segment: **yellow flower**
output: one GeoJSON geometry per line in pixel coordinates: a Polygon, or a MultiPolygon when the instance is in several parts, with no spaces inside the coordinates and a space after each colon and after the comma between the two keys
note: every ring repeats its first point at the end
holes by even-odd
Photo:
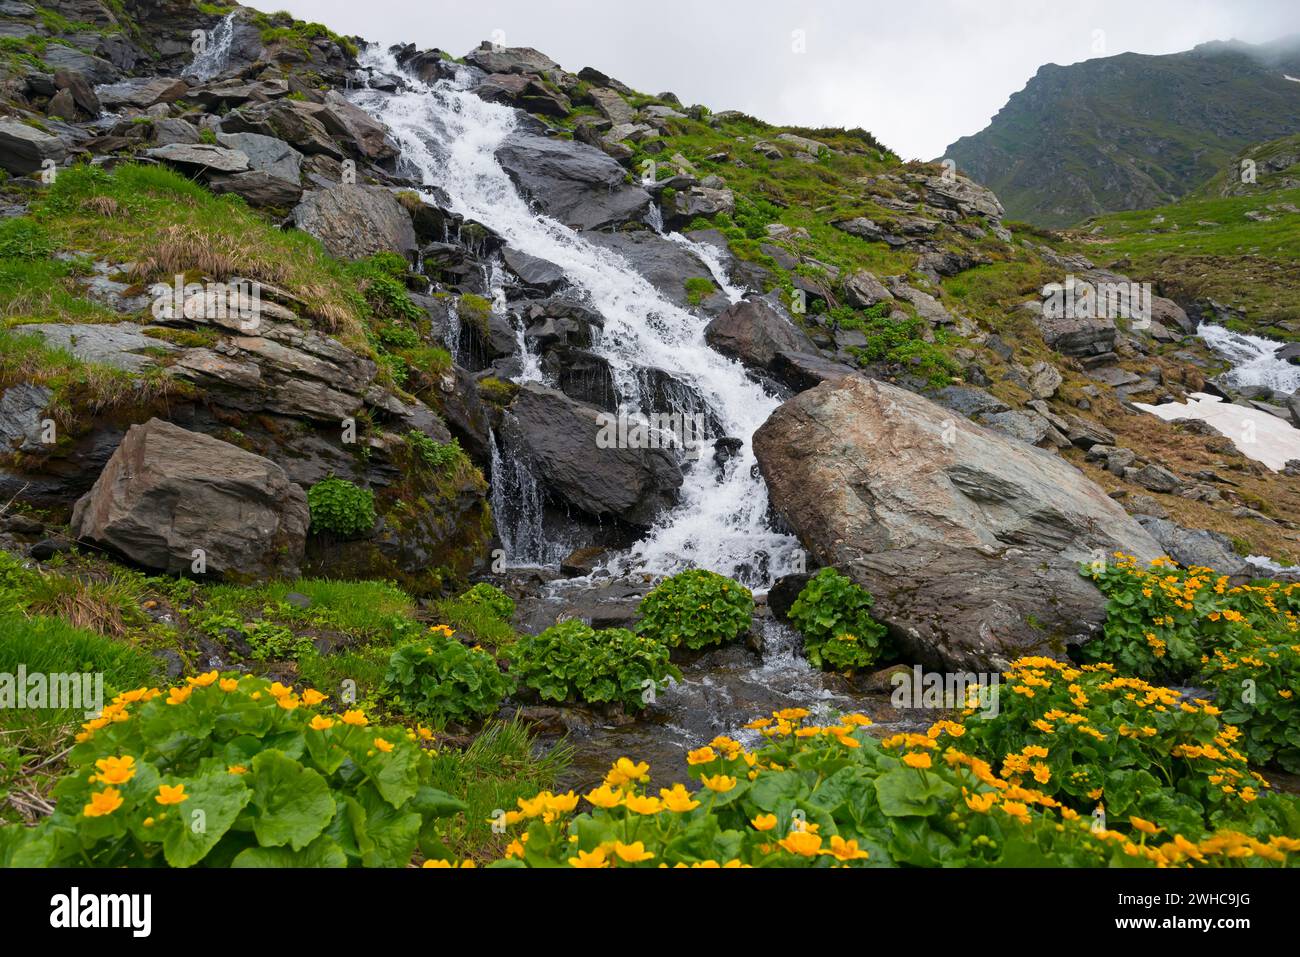
{"type": "Polygon", "coordinates": [[[227,678],[225,679],[221,679],[218,686],[224,692],[231,693],[237,690],[238,684],[238,680],[233,678],[227,678]]]}
{"type": "Polygon", "coordinates": [[[120,757],[110,757],[98,760],[94,763],[100,772],[97,776],[99,782],[108,785],[118,785],[127,783],[135,774],[135,759],[129,755],[120,757]]]}
{"type": "Polygon", "coordinates": [[[288,694],[290,695],[276,696],[276,704],[282,709],[292,711],[299,707],[300,701],[296,695],[288,694]]]}
{"type": "Polygon", "coordinates": [[[1129,820],[1131,825],[1136,829],[1148,835],[1155,835],[1160,833],[1164,830],[1156,826],[1154,823],[1135,816],[1130,816],[1129,820]]]}
{"type": "Polygon", "coordinates": [[[545,801],[547,809],[555,813],[566,814],[576,809],[578,798],[575,792],[571,791],[562,795],[546,794],[545,801]]]}
{"type": "Polygon", "coordinates": [[[771,831],[776,827],[778,820],[776,816],[772,814],[766,814],[757,816],[751,820],[752,827],[761,832],[771,831]]]}
{"type": "Polygon", "coordinates": [[[909,753],[903,757],[903,763],[912,768],[919,769],[927,769],[932,767],[931,757],[927,754],[909,753]]]}
{"type": "Polygon", "coordinates": [[[965,799],[966,804],[970,809],[980,813],[986,813],[993,805],[997,801],[997,796],[996,792],[987,792],[989,793],[974,795],[967,795],[965,799]]]}
{"type": "Polygon", "coordinates": [[[334,720],[320,715],[314,715],[308,726],[313,730],[322,731],[334,727],[334,720]]]}
{"type": "Polygon", "coordinates": [[[382,738],[376,738],[373,742],[374,746],[380,751],[386,753],[392,752],[394,745],[388,741],[382,738]]]}
{"type": "Polygon", "coordinates": [[[717,759],[718,756],[712,747],[706,746],[687,753],[687,763],[692,766],[709,763],[717,759]]]}
{"type": "Polygon", "coordinates": [[[155,797],[155,801],[159,804],[165,806],[179,804],[188,799],[190,797],[184,793],[185,787],[183,783],[175,786],[160,784],[158,793],[155,797]]]}
{"type": "Polygon", "coordinates": [[[663,809],[663,805],[660,799],[648,796],[628,795],[624,802],[626,807],[634,813],[645,815],[659,814],[663,809]]]}
{"type": "Polygon", "coordinates": [[[619,786],[648,779],[649,766],[646,762],[636,763],[625,757],[620,757],[606,775],[605,782],[612,786],[619,786]]]}
{"type": "Polygon", "coordinates": [[[247,768],[241,765],[233,765],[228,768],[228,773],[235,775],[242,775],[247,773],[247,768]]]}
{"type": "Polygon", "coordinates": [[[705,787],[715,792],[724,793],[733,789],[737,783],[737,779],[723,774],[721,774],[711,777],[702,777],[701,780],[705,787]]]}
{"type": "Polygon", "coordinates": [[[602,785],[584,795],[585,799],[594,806],[607,809],[615,807],[623,803],[624,795],[619,791],[606,784],[602,785]]]}
{"type": "Polygon", "coordinates": [[[363,727],[369,724],[368,719],[361,710],[348,710],[342,715],[341,719],[345,724],[363,727]]]}
{"type": "Polygon", "coordinates": [[[780,847],[793,854],[806,857],[811,857],[817,855],[821,848],[822,838],[810,831],[793,831],[785,838],[778,842],[780,847]]]}
{"type": "Polygon", "coordinates": [[[216,670],[194,677],[187,678],[187,683],[193,686],[202,687],[207,687],[218,681],[219,674],[216,670]]]}
{"type": "Polygon", "coordinates": [[[120,793],[117,789],[109,787],[102,791],[90,794],[90,802],[83,807],[83,816],[92,818],[103,816],[111,813],[119,808],[124,803],[120,793]]]}
{"type": "Polygon", "coordinates": [[[640,863],[656,857],[653,853],[646,851],[643,841],[637,841],[631,844],[626,844],[616,841],[614,845],[614,852],[620,859],[627,863],[640,863]]]}
{"type": "Polygon", "coordinates": [[[685,813],[701,805],[699,801],[694,799],[681,783],[674,785],[672,789],[663,788],[659,790],[664,806],[670,811],[677,813],[685,813]]]}
{"type": "Polygon", "coordinates": [[[866,859],[869,857],[869,852],[859,849],[856,839],[847,841],[835,834],[830,840],[830,849],[821,853],[831,855],[842,861],[866,859]]]}
{"type": "Polygon", "coordinates": [[[306,689],[302,695],[302,700],[305,705],[310,706],[314,706],[319,704],[328,699],[328,696],[314,689],[306,689]]]}
{"type": "Polygon", "coordinates": [[[183,688],[171,688],[166,703],[169,705],[177,705],[186,702],[192,694],[192,686],[187,686],[183,688]]]}
{"type": "Polygon", "coordinates": [[[277,681],[272,683],[269,689],[269,693],[274,697],[279,698],[292,694],[292,687],[284,685],[277,681]]]}
{"type": "Polygon", "coordinates": [[[611,866],[606,858],[606,851],[599,847],[589,853],[578,849],[577,858],[569,858],[568,863],[575,868],[605,868],[611,866]]]}

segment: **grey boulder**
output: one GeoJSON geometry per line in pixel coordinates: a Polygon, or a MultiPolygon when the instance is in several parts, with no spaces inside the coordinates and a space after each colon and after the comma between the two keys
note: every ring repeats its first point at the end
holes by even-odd
{"type": "Polygon", "coordinates": [[[91,490],[76,503],[70,529],[78,539],[118,553],[143,566],[171,574],[188,574],[201,559],[207,574],[232,578],[292,577],[298,575],[310,519],[306,495],[275,463],[219,440],[157,419],[131,427],[91,490]]]}

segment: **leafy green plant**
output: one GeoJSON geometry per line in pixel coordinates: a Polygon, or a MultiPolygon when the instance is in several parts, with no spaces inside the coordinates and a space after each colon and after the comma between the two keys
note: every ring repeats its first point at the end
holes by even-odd
{"type": "Polygon", "coordinates": [[[1197,672],[1204,658],[1218,648],[1229,649],[1253,645],[1258,635],[1295,633],[1291,627],[1300,608],[1300,584],[1265,583],[1233,586],[1227,577],[1205,567],[1182,568],[1168,558],[1157,559],[1144,569],[1134,557],[1118,553],[1110,561],[1085,565],[1080,569],[1107,597],[1107,618],[1102,637],[1082,646],[1084,660],[1113,662],[1125,672],[1149,679],[1178,681],[1189,679],[1197,672]]]}
{"type": "Polygon", "coordinates": [[[330,533],[344,539],[364,536],[372,530],[376,520],[373,491],[360,488],[347,480],[331,477],[312,485],[307,494],[313,531],[330,533]]]}
{"type": "Polygon", "coordinates": [[[457,439],[453,437],[448,443],[439,443],[422,432],[411,430],[406,434],[406,440],[419,462],[431,470],[440,471],[454,467],[466,457],[457,439]]]}
{"type": "Polygon", "coordinates": [[[653,589],[640,604],[637,632],[670,647],[683,647],[696,650],[734,640],[748,631],[751,626],[754,605],[751,591],[733,580],[708,570],[690,569],[666,579],[653,589]]]}
{"type": "Polygon", "coordinates": [[[416,853],[443,857],[437,819],[460,811],[465,805],[430,784],[432,761],[414,733],[399,727],[374,727],[359,709],[332,717],[317,709],[325,697],[309,689],[302,692],[250,675],[220,675],[213,670],[167,692],[143,687],[117,696],[100,717],[88,722],[67,759],[71,770],[55,787],[56,810],[35,829],[0,828],[0,865],[31,867],[72,866],[405,867],[416,853]]]}
{"type": "Polygon", "coordinates": [[[807,584],[789,610],[789,618],[803,636],[805,655],[815,666],[850,671],[871,666],[880,658],[886,647],[887,635],[885,627],[870,616],[874,600],[869,593],[833,568],[827,567],[819,571],[807,584]]]}
{"type": "Polygon", "coordinates": [[[903,734],[881,741],[869,733],[864,715],[845,715],[829,724],[809,724],[806,709],[787,709],[745,725],[765,738],[752,752],[725,735],[687,754],[688,772],[698,786],[651,787],[649,764],[624,758],[613,764],[601,785],[580,796],[546,791],[520,801],[502,820],[517,835],[495,866],[603,868],[712,867],[1022,867],[1287,866],[1300,844],[1289,835],[1295,816],[1268,834],[1253,835],[1230,830],[1165,833],[1146,819],[1113,819],[1105,829],[1044,794],[994,777],[985,763],[953,745],[942,751],[930,734],[903,734]]]}
{"type": "Polygon", "coordinates": [[[1275,762],[1292,774],[1300,774],[1300,640],[1293,631],[1289,637],[1260,637],[1253,643],[1241,649],[1216,649],[1203,668],[1198,681],[1216,692],[1216,702],[1224,711],[1223,720],[1241,728],[1245,734],[1241,743],[1251,760],[1262,765],[1275,762]]]}
{"type": "Polygon", "coordinates": [[[483,607],[499,620],[508,623],[513,617],[515,610],[515,602],[500,589],[485,581],[474,585],[463,593],[456,599],[457,603],[483,607]]]}
{"type": "Polygon", "coordinates": [[[669,679],[680,679],[680,672],[670,664],[668,646],[650,638],[624,629],[595,630],[580,620],[569,619],[548,628],[536,636],[524,635],[507,651],[511,664],[511,672],[521,684],[534,690],[545,700],[560,702],[619,703],[628,711],[639,711],[652,701],[656,689],[662,688],[669,679]]]}
{"type": "Polygon", "coordinates": [[[985,762],[1005,785],[1039,792],[1083,815],[1102,807],[1110,822],[1138,815],[1171,833],[1197,834],[1209,828],[1228,827],[1258,835],[1278,826],[1294,830],[1294,806],[1269,790],[1267,782],[1249,767],[1246,755],[1238,749],[1241,730],[1224,722],[1221,709],[1204,700],[1188,699],[1175,690],[1117,674],[1111,665],[1074,666],[1043,657],[1017,660],[1001,678],[994,713],[985,705],[983,718],[968,716],[961,726],[942,724],[939,746],[952,745],[985,762]]]}
{"type": "Polygon", "coordinates": [[[0,221],[0,259],[13,259],[25,261],[41,260],[49,258],[53,253],[54,247],[47,230],[37,221],[28,217],[14,217],[0,221]]]}
{"type": "Polygon", "coordinates": [[[381,686],[381,697],[398,710],[442,725],[450,721],[468,722],[494,712],[504,696],[513,691],[514,681],[501,672],[492,656],[482,650],[469,648],[447,635],[448,629],[432,632],[425,638],[398,648],[390,657],[388,670],[381,686]]]}

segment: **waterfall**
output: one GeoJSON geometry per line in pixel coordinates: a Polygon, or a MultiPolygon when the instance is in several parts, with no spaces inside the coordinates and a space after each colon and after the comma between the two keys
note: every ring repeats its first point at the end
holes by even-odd
{"type": "Polygon", "coordinates": [[[228,64],[233,35],[235,10],[224,16],[208,34],[203,52],[196,55],[189,67],[185,71],[185,75],[193,76],[202,81],[207,81],[217,76],[225,70],[228,64]]]}
{"type": "Polygon", "coordinates": [[[1252,335],[1234,332],[1218,325],[1203,322],[1198,329],[1198,335],[1208,346],[1233,364],[1232,368],[1222,378],[1229,387],[1264,386],[1288,394],[1300,389],[1300,367],[1278,358],[1276,353],[1283,343],[1252,335]]]}
{"type": "MultiPolygon", "coordinates": [[[[429,87],[408,76],[409,90],[391,94],[371,90],[355,91],[352,99],[386,125],[401,147],[404,161],[427,186],[442,189],[456,213],[486,225],[513,248],[556,264],[580,294],[605,318],[605,328],[593,350],[609,363],[622,404],[638,409],[643,403],[637,380],[646,368],[660,369],[696,389],[725,434],[744,443],[721,473],[707,466],[711,448],[686,473],[679,504],[663,516],[638,544],[611,563],[611,571],[675,572],[690,567],[709,568],[760,588],[797,567],[798,541],[770,527],[767,489],[759,475],[752,447],[752,435],[778,406],[778,400],[749,378],[741,365],[714,352],[704,341],[702,318],[669,302],[619,255],[593,245],[561,223],[533,212],[496,159],[496,150],[516,126],[515,110],[485,101],[463,89],[463,82],[441,81],[429,87]]],[[[387,73],[401,72],[392,57],[372,47],[363,56],[367,64],[387,73]]]]}
{"type": "Polygon", "coordinates": [[[492,482],[490,492],[490,501],[499,536],[509,564],[531,566],[557,564],[572,549],[564,543],[548,539],[543,526],[543,494],[539,484],[529,468],[508,450],[503,454],[495,432],[490,432],[490,447],[492,482]]]}

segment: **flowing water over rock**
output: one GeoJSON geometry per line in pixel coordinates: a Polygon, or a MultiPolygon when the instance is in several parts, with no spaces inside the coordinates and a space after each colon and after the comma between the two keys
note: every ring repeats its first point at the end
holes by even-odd
{"type": "Polygon", "coordinates": [[[197,54],[185,73],[202,81],[210,80],[224,71],[227,67],[234,33],[234,24],[235,12],[233,11],[224,17],[208,35],[203,52],[197,54]]]}
{"type": "MultiPolygon", "coordinates": [[[[484,101],[449,80],[428,86],[410,79],[410,90],[392,94],[370,90],[355,91],[353,100],[387,125],[402,148],[403,158],[428,186],[442,189],[455,212],[495,231],[511,248],[554,264],[605,320],[605,328],[592,349],[609,363],[622,404],[634,412],[651,413],[641,386],[645,369],[656,368],[692,386],[703,398],[725,434],[744,443],[720,474],[699,464],[689,470],[681,492],[681,504],[665,514],[641,541],[611,563],[612,574],[640,571],[666,573],[703,566],[761,588],[797,567],[798,542],[770,526],[767,491],[757,471],[750,438],[778,405],[778,399],[748,378],[741,365],[709,349],[703,337],[705,319],[669,302],[617,253],[597,247],[569,228],[530,209],[497,159],[495,153],[517,124],[514,110],[484,101]]],[[[391,56],[372,48],[363,56],[368,65],[388,74],[401,72],[391,56]]],[[[711,459],[711,439],[700,459],[711,459]]]]}
{"type": "Polygon", "coordinates": [[[1276,352],[1284,344],[1265,338],[1232,331],[1221,326],[1207,323],[1199,326],[1198,335],[1208,346],[1233,364],[1233,368],[1221,377],[1226,385],[1234,387],[1265,386],[1279,392],[1291,393],[1300,388],[1300,367],[1277,357],[1276,352]]]}
{"type": "MultiPolygon", "coordinates": [[[[577,292],[604,317],[604,327],[591,348],[610,364],[621,405],[633,413],[672,412],[646,407],[656,369],[678,380],[681,403],[704,403],[720,434],[744,443],[721,470],[712,467],[712,439],[687,473],[680,504],[662,517],[642,539],[589,578],[564,581],[541,569],[531,597],[520,602],[521,616],[534,631],[568,616],[584,617],[605,628],[619,615],[632,615],[652,576],[700,566],[734,577],[761,592],[775,579],[800,568],[798,541],[770,526],[767,490],[757,470],[751,437],[780,402],[747,376],[742,366],[709,349],[702,332],[708,320],[670,302],[621,257],[529,207],[497,160],[496,150],[517,126],[514,110],[485,102],[448,80],[427,86],[411,79],[405,92],[354,91],[353,100],[386,124],[401,146],[405,163],[458,214],[493,229],[510,248],[558,265],[577,292]]],[[[895,721],[886,695],[863,695],[844,680],[812,669],[800,654],[798,636],[762,609],[758,621],[762,651],[736,644],[698,656],[683,666],[683,681],[660,691],[654,704],[635,721],[615,725],[577,709],[565,712],[577,756],[568,784],[585,785],[600,779],[612,759],[623,754],[651,760],[661,783],[684,777],[683,750],[724,734],[744,738],[743,723],[778,708],[823,706],[828,710],[860,710],[895,721]]],[[[492,503],[513,579],[529,579],[528,565],[554,567],[569,547],[544,525],[543,490],[527,468],[492,436],[492,503]]],[[[677,234],[660,234],[702,259],[729,301],[738,302],[745,292],[728,280],[720,249],[677,234]]],[[[392,58],[372,48],[363,57],[374,68],[389,74],[400,72],[392,58]]],[[[521,342],[522,379],[538,381],[542,373],[521,342]]],[[[676,393],[659,379],[659,394],[672,403],[676,393]]],[[[501,289],[500,267],[493,268],[488,287],[501,289]]],[[[934,717],[914,719],[921,726],[934,717]]]]}

